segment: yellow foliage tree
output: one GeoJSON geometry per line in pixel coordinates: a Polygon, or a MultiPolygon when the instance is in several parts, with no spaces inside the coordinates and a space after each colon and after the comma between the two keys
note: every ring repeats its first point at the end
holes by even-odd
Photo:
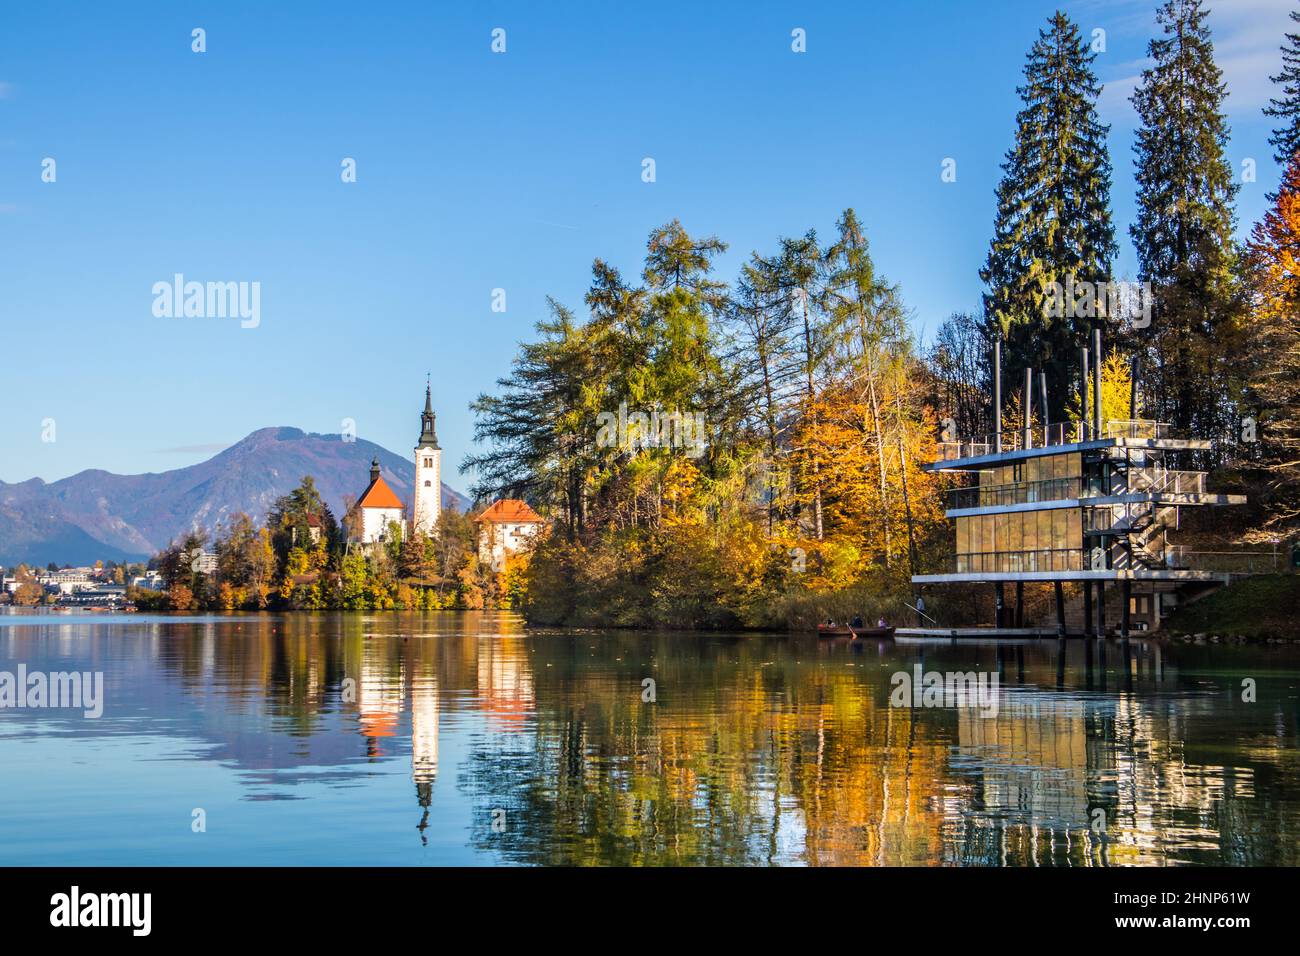
{"type": "MultiPolygon", "coordinates": [[[[1125,421],[1138,416],[1133,412],[1140,411],[1140,391],[1138,411],[1131,409],[1131,368],[1127,359],[1119,351],[1113,351],[1102,362],[1102,409],[1104,421],[1125,421]]],[[[1093,381],[1090,375],[1083,401],[1080,400],[1080,390],[1076,387],[1071,392],[1067,412],[1072,422],[1091,419],[1093,406],[1093,381]]]]}
{"type": "Polygon", "coordinates": [[[1247,251],[1252,302],[1247,328],[1248,401],[1258,407],[1258,438],[1263,447],[1262,462],[1273,478],[1270,524],[1288,523],[1300,516],[1300,389],[1300,152],[1289,162],[1273,206],[1255,227],[1247,251]]]}

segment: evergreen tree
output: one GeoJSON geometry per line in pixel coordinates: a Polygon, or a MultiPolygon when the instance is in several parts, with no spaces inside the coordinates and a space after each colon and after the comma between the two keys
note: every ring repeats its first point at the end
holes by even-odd
{"type": "Polygon", "coordinates": [[[998,186],[994,237],[981,278],[990,287],[984,298],[985,321],[989,334],[1005,337],[1004,362],[1009,382],[1020,381],[1026,366],[1047,370],[1052,418],[1057,421],[1064,405],[1078,345],[1086,338],[1089,309],[1077,317],[1052,310],[1053,289],[1070,290],[1073,283],[1108,281],[1116,246],[1109,205],[1111,166],[1105,142],[1109,128],[1100,122],[1095,107],[1100,88],[1092,67],[1096,55],[1083,40],[1076,25],[1062,12],[1055,13],[1028,53],[1015,141],[1002,166],[1003,176],[998,186]]]}
{"type": "Polygon", "coordinates": [[[1269,524],[1291,526],[1300,516],[1300,153],[1291,158],[1273,206],[1254,230],[1247,254],[1252,302],[1248,331],[1249,348],[1244,351],[1249,369],[1248,407],[1259,417],[1257,435],[1243,433],[1243,439],[1257,438],[1263,450],[1259,461],[1270,477],[1269,524]]]}
{"type": "MultiPolygon", "coordinates": [[[[1286,43],[1282,48],[1283,69],[1279,74],[1270,79],[1281,87],[1281,95],[1270,100],[1270,105],[1264,109],[1264,114],[1282,120],[1283,124],[1272,132],[1270,142],[1275,148],[1274,159],[1285,168],[1300,146],[1300,33],[1291,32],[1286,34],[1286,43]]],[[[1300,11],[1292,11],[1289,18],[1300,24],[1300,11]]]]}
{"type": "Polygon", "coordinates": [[[1235,318],[1233,204],[1237,188],[1225,153],[1229,134],[1222,106],[1227,91],[1213,57],[1213,48],[1201,0],[1167,0],[1156,15],[1164,35],[1151,41],[1148,53],[1155,64],[1145,71],[1132,99],[1141,120],[1135,143],[1138,215],[1130,230],[1137,250],[1140,278],[1152,283],[1154,295],[1153,321],[1147,335],[1147,412],[1184,430],[1214,436],[1225,420],[1233,377],[1229,373],[1235,318]]]}
{"type": "Polygon", "coordinates": [[[475,440],[490,442],[490,450],[467,458],[461,471],[477,470],[478,478],[474,490],[476,498],[517,497],[558,508],[570,539],[580,533],[584,516],[585,486],[593,465],[598,414],[605,396],[587,387],[596,374],[588,332],[567,308],[550,299],[551,318],[536,324],[542,340],[522,345],[510,375],[497,381],[501,395],[481,395],[470,407],[476,413],[475,440]]]}

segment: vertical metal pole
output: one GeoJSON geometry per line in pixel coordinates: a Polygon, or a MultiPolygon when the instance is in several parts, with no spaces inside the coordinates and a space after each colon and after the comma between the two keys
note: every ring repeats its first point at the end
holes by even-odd
{"type": "Polygon", "coordinates": [[[1101,329],[1098,325],[1093,331],[1093,345],[1094,361],[1093,365],[1094,395],[1094,414],[1096,435],[1101,438],[1103,431],[1102,373],[1101,329]]]}
{"type": "Polygon", "coordinates": [[[1061,581],[1057,580],[1054,585],[1058,637],[1064,637],[1066,632],[1065,610],[1064,606],[1063,585],[1061,581]]]}
{"type": "Polygon", "coordinates": [[[1001,338],[996,338],[994,342],[993,363],[993,400],[995,443],[995,450],[1000,453],[1002,449],[1002,417],[1001,338]]]}
{"type": "Polygon", "coordinates": [[[1089,423],[1091,418],[1088,399],[1090,375],[1089,366],[1089,349],[1085,346],[1080,349],[1081,361],[1081,373],[1079,399],[1080,403],[1080,418],[1081,438],[1085,440],[1089,437],[1090,430],[1089,423]]]}
{"type": "Polygon", "coordinates": [[[1023,416],[1022,443],[1021,447],[1027,449],[1032,447],[1032,426],[1031,422],[1033,407],[1033,369],[1026,368],[1024,374],[1024,383],[1022,391],[1022,412],[1023,416]]]}
{"type": "Polygon", "coordinates": [[[1085,637],[1092,635],[1093,614],[1092,603],[1092,598],[1093,582],[1086,579],[1083,583],[1084,609],[1084,620],[1083,631],[1085,637]]]}
{"type": "Polygon", "coordinates": [[[1136,420],[1139,416],[1138,398],[1139,380],[1141,373],[1141,354],[1135,353],[1132,359],[1130,373],[1131,382],[1129,410],[1129,419],[1136,420]]]}
{"type": "Polygon", "coordinates": [[[1122,605],[1121,624],[1121,637],[1126,640],[1129,638],[1130,622],[1131,581],[1127,579],[1122,581],[1121,590],[1122,605]]]}
{"type": "Polygon", "coordinates": [[[1050,423],[1050,416],[1048,404],[1048,395],[1047,376],[1045,371],[1039,372],[1040,398],[1040,414],[1042,419],[1043,429],[1043,446],[1050,444],[1048,434],[1048,430],[1050,423]]]}
{"type": "Polygon", "coordinates": [[[1098,638],[1104,638],[1106,634],[1105,615],[1105,582],[1100,580],[1097,583],[1097,593],[1096,606],[1097,618],[1096,633],[1098,638]]]}

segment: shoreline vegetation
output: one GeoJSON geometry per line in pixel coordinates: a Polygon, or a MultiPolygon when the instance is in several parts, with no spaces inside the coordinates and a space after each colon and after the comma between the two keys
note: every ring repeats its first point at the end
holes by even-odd
{"type": "MultiPolygon", "coordinates": [[[[554,299],[533,340],[521,343],[510,372],[471,404],[478,450],[461,467],[475,476],[474,499],[523,498],[547,520],[547,528],[499,569],[480,563],[472,516],[447,512],[431,535],[403,534],[395,524],[382,545],[359,549],[323,503],[310,476],[273,506],[263,527],[237,514],[212,537],[216,568],[198,570],[210,535],[197,531],[157,556],[167,589],[129,594],[140,609],[518,609],[533,624],[546,626],[804,630],[827,618],[913,623],[911,575],[943,569],[954,553],[943,497],[953,479],[921,469],[936,456],[936,441],[992,432],[988,354],[1001,341],[1007,383],[1039,368],[1051,422],[1077,421],[1092,401],[1074,380],[1074,360],[1093,327],[1105,325],[1102,404],[1109,419],[1149,418],[1212,441],[1196,462],[1214,485],[1249,496],[1229,521],[1190,514],[1178,531],[1184,541],[1210,552],[1294,539],[1300,521],[1300,33],[1285,36],[1278,96],[1265,112],[1283,121],[1272,139],[1283,174],[1269,209],[1244,244],[1235,239],[1237,176],[1229,157],[1223,86],[1201,0],[1167,0],[1157,11],[1158,34],[1132,100],[1140,124],[1135,147],[1137,283],[1116,281],[1108,128],[1097,119],[1096,53],[1067,15],[1055,13],[1028,52],[1014,139],[1003,164],[981,311],[948,316],[922,349],[900,288],[875,268],[863,222],[848,207],[824,236],[811,229],[752,252],[730,284],[715,275],[714,262],[729,247],[720,237],[692,235],[676,219],[650,231],[639,279],[629,279],[602,258],[594,261],[584,317],[554,299]],[[1117,285],[1135,292],[1141,314],[1112,314],[1117,285]]],[[[927,614],[949,626],[992,618],[992,587],[960,586],[926,592],[927,614]]],[[[1000,418],[1008,431],[1025,426],[1023,398],[1011,387],[1000,418]]],[[[1048,600],[1029,587],[1028,621],[1048,600]]]]}

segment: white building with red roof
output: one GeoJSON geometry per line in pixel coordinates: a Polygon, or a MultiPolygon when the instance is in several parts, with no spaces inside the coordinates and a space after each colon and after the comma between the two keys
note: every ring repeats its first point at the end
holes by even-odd
{"type": "Polygon", "coordinates": [[[517,499],[499,499],[491,505],[475,519],[478,525],[478,544],[480,561],[487,563],[496,571],[504,570],[506,557],[523,549],[544,525],[544,520],[524,501],[517,499]]]}
{"type": "Polygon", "coordinates": [[[396,522],[401,537],[404,520],[404,504],[381,475],[380,463],[376,457],[371,464],[369,484],[358,500],[354,508],[357,518],[352,522],[354,543],[371,544],[387,541],[392,523],[396,522]]]}

